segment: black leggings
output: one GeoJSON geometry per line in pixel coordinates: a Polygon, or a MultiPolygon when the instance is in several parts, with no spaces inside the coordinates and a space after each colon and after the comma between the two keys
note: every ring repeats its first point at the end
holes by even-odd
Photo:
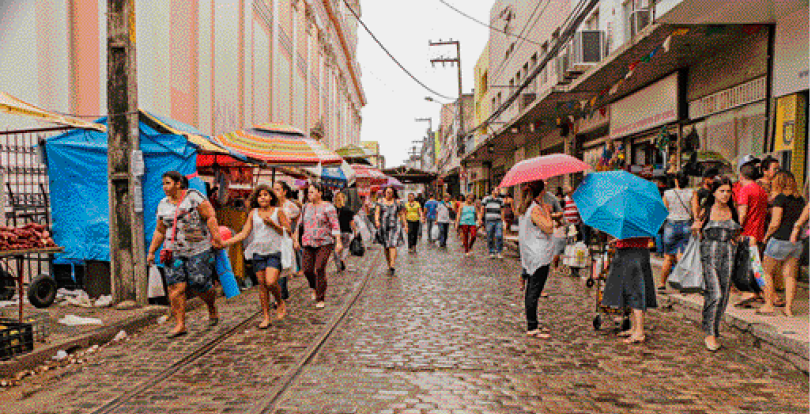
{"type": "Polygon", "coordinates": [[[420,233],[420,221],[407,221],[408,227],[408,247],[413,248],[416,246],[419,239],[420,233]]]}
{"type": "MultiPolygon", "coordinates": [[[[527,285],[525,291],[525,306],[527,325],[527,330],[530,331],[537,329],[539,324],[537,315],[538,305],[538,301],[546,283],[549,272],[549,265],[545,265],[537,269],[533,275],[528,275],[527,280],[527,285]]],[[[524,273],[524,277],[527,277],[526,273],[524,273]]]]}

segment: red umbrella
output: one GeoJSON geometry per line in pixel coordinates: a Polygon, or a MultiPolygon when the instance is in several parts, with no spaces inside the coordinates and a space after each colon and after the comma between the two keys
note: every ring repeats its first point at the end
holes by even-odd
{"type": "Polygon", "coordinates": [[[524,160],[514,165],[506,174],[499,187],[508,187],[517,185],[523,183],[546,179],[561,175],[581,172],[591,168],[591,166],[578,159],[566,154],[552,154],[524,160]]]}

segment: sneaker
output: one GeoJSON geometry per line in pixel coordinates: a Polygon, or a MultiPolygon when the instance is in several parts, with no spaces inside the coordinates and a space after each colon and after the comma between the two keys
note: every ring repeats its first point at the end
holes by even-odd
{"type": "Polygon", "coordinates": [[[324,308],[325,306],[325,302],[321,301],[319,302],[317,302],[315,306],[317,308],[324,308]]]}
{"type": "Polygon", "coordinates": [[[489,258],[490,259],[495,259],[496,257],[496,255],[492,253],[490,253],[489,258]]]}
{"type": "Polygon", "coordinates": [[[504,257],[502,253],[498,253],[500,254],[497,254],[497,258],[500,259],[504,259],[504,257]]]}

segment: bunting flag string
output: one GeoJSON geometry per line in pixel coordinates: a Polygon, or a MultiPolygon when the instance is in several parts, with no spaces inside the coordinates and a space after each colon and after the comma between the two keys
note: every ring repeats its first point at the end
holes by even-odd
{"type": "MultiPolygon", "coordinates": [[[[605,116],[608,108],[601,103],[608,97],[616,94],[623,83],[631,78],[639,68],[645,64],[649,64],[654,58],[662,53],[668,53],[672,46],[673,37],[682,36],[690,32],[690,28],[682,27],[674,30],[663,42],[652,49],[639,59],[634,61],[627,66],[627,72],[616,82],[610,86],[603,89],[596,95],[589,99],[581,100],[569,100],[556,103],[556,123],[558,126],[568,121],[568,116],[564,115],[563,108],[575,114],[571,116],[572,121],[577,118],[585,118],[589,119],[596,115],[597,110],[601,116],[605,116]]],[[[755,33],[761,29],[762,25],[750,25],[745,33],[755,33]]],[[[726,28],[718,26],[707,30],[707,34],[715,34],[720,32],[726,28]]]]}

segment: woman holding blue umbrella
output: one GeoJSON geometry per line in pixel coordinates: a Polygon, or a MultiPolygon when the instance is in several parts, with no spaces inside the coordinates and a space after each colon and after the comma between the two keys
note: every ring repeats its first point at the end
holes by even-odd
{"type": "Polygon", "coordinates": [[[646,310],[657,307],[655,287],[650,261],[649,244],[669,214],[655,184],[624,171],[613,171],[589,174],[573,196],[585,224],[609,234],[617,239],[615,243],[616,252],[613,258],[603,294],[602,306],[621,308],[628,307],[632,309],[632,328],[620,334],[627,337],[624,342],[628,344],[645,342],[644,320],[646,310]]]}

